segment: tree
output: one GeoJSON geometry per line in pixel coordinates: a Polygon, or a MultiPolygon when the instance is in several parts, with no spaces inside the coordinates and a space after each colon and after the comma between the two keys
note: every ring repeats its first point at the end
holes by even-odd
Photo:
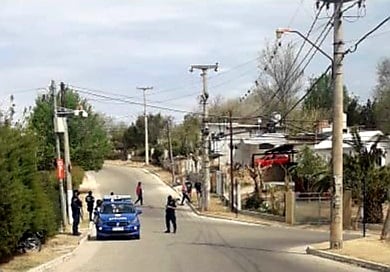
{"type": "MultiPolygon", "coordinates": [[[[137,117],[136,122],[131,124],[125,132],[123,141],[126,148],[138,149],[145,146],[145,127],[144,116],[141,115],[137,117]]],[[[156,146],[161,141],[167,118],[158,113],[159,114],[148,114],[148,138],[150,146],[156,146]]]]}
{"type": "Polygon", "coordinates": [[[260,72],[257,81],[256,95],[261,97],[262,104],[266,108],[262,109],[263,114],[268,115],[275,111],[284,115],[296,101],[296,96],[302,86],[302,78],[303,74],[297,65],[295,47],[290,43],[285,46],[272,47],[269,43],[262,52],[259,59],[259,68],[260,72]]]}
{"type": "Polygon", "coordinates": [[[183,123],[174,127],[172,134],[172,141],[174,148],[175,154],[179,154],[188,156],[191,152],[194,154],[199,146],[200,134],[200,122],[199,118],[195,115],[191,114],[184,115],[183,123]]]}
{"type": "Polygon", "coordinates": [[[388,117],[390,114],[390,109],[388,105],[390,105],[390,58],[386,58],[378,63],[377,70],[377,84],[374,90],[374,96],[376,103],[375,112],[376,118],[376,122],[378,126],[382,131],[386,133],[390,133],[390,122],[388,121],[388,117]]]}
{"type": "Polygon", "coordinates": [[[295,178],[295,185],[296,191],[301,190],[305,192],[325,192],[329,190],[331,186],[331,182],[328,165],[324,159],[317,154],[311,149],[307,146],[305,146],[301,149],[297,158],[296,165],[291,169],[292,173],[295,178]]]}
{"type": "MultiPolygon", "coordinates": [[[[74,110],[81,107],[88,112],[88,118],[74,117],[68,117],[67,119],[70,143],[70,153],[73,164],[82,166],[86,170],[97,170],[101,168],[104,162],[104,158],[111,148],[107,133],[105,127],[104,119],[98,114],[93,112],[91,106],[74,91],[70,89],[66,89],[61,98],[58,96],[56,97],[58,104],[68,109],[74,110]]],[[[55,146],[55,137],[53,121],[54,116],[53,107],[53,97],[44,95],[36,98],[36,104],[31,114],[28,119],[28,127],[38,136],[38,168],[41,170],[49,170],[54,168],[54,158],[56,157],[55,146]]]]}
{"type": "Polygon", "coordinates": [[[390,186],[390,172],[388,167],[381,167],[378,163],[382,155],[382,151],[378,147],[378,143],[386,137],[378,137],[375,143],[368,147],[363,143],[356,129],[352,132],[353,138],[351,144],[355,153],[345,156],[344,177],[345,188],[351,189],[353,197],[358,200],[358,203],[362,203],[363,195],[362,187],[365,182],[366,186],[366,209],[365,214],[368,223],[380,223],[383,219],[382,205],[386,199],[387,191],[390,186]]]}
{"type": "MultiPolygon", "coordinates": [[[[0,241],[0,259],[10,255],[14,252],[17,243],[25,231],[29,230],[34,231],[44,231],[47,235],[51,235],[58,231],[59,222],[55,217],[59,214],[58,205],[58,190],[55,194],[57,197],[53,200],[52,195],[53,190],[48,186],[46,186],[41,174],[37,170],[37,150],[36,137],[29,131],[25,129],[23,130],[6,125],[0,125],[0,189],[0,235],[2,238],[0,241]]],[[[50,185],[53,186],[53,181],[50,181],[50,185]]]]}

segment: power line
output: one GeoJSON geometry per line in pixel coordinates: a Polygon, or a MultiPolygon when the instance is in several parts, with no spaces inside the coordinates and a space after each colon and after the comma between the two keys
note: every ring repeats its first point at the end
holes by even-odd
{"type": "Polygon", "coordinates": [[[388,21],[390,20],[390,15],[383,20],[376,26],[371,30],[365,34],[350,48],[345,52],[348,53],[352,53],[356,51],[360,43],[362,42],[369,36],[377,30],[382,26],[388,21]]]}
{"type": "MultiPolygon", "coordinates": [[[[142,106],[144,106],[144,103],[140,102],[133,101],[126,99],[120,98],[110,97],[106,95],[94,93],[90,91],[82,90],[78,89],[77,91],[81,93],[92,95],[96,97],[98,97],[108,99],[114,101],[119,101],[125,103],[142,106]]],[[[185,110],[177,109],[166,107],[158,106],[149,104],[145,104],[150,108],[153,108],[163,110],[177,112],[181,113],[185,113],[200,114],[195,112],[185,110]]]]}

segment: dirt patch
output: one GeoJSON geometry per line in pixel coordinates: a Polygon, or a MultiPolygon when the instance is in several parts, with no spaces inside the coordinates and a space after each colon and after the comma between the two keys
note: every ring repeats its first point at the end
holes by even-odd
{"type": "Polygon", "coordinates": [[[7,272],[26,271],[56,258],[62,255],[70,252],[76,248],[80,241],[80,237],[69,235],[71,234],[60,234],[47,241],[40,252],[34,252],[16,256],[10,261],[7,263],[0,265],[0,270],[3,272],[7,272]]]}
{"type": "Polygon", "coordinates": [[[329,250],[329,242],[322,243],[313,245],[314,248],[335,253],[347,256],[349,256],[361,259],[375,262],[383,264],[390,265],[390,242],[380,241],[377,236],[372,237],[362,238],[346,241],[344,241],[342,250],[329,250]]]}

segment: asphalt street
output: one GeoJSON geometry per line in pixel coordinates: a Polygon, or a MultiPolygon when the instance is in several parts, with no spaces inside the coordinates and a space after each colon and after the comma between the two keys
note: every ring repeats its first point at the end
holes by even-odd
{"type": "Polygon", "coordinates": [[[329,237],[329,233],[290,228],[262,226],[201,217],[193,214],[188,206],[181,206],[177,212],[178,230],[176,234],[165,234],[164,218],[166,197],[170,194],[175,195],[174,191],[163,183],[155,176],[140,169],[117,166],[105,166],[101,171],[93,174],[99,186],[100,194],[108,194],[112,191],[119,194],[129,194],[134,195],[136,183],[142,180],[144,187],[144,204],[141,219],[141,240],[123,240],[87,241],[78,248],[74,257],[54,269],[54,271],[165,271],[173,272],[208,271],[287,271],[291,272],[314,271],[370,271],[364,269],[304,254],[306,246],[313,243],[326,241],[329,237]]]}

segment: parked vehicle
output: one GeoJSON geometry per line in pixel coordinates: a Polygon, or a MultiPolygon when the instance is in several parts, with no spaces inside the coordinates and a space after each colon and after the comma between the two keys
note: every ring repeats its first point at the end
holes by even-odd
{"type": "Polygon", "coordinates": [[[45,236],[43,232],[30,232],[30,231],[25,233],[19,241],[17,245],[17,252],[22,253],[20,254],[31,252],[38,252],[40,251],[42,247],[42,243],[44,243],[45,236]]]}
{"type": "Polygon", "coordinates": [[[268,154],[270,155],[265,155],[265,156],[261,158],[255,159],[255,166],[266,167],[264,166],[275,165],[283,165],[288,164],[290,163],[290,159],[288,155],[282,154],[268,154]]]}

